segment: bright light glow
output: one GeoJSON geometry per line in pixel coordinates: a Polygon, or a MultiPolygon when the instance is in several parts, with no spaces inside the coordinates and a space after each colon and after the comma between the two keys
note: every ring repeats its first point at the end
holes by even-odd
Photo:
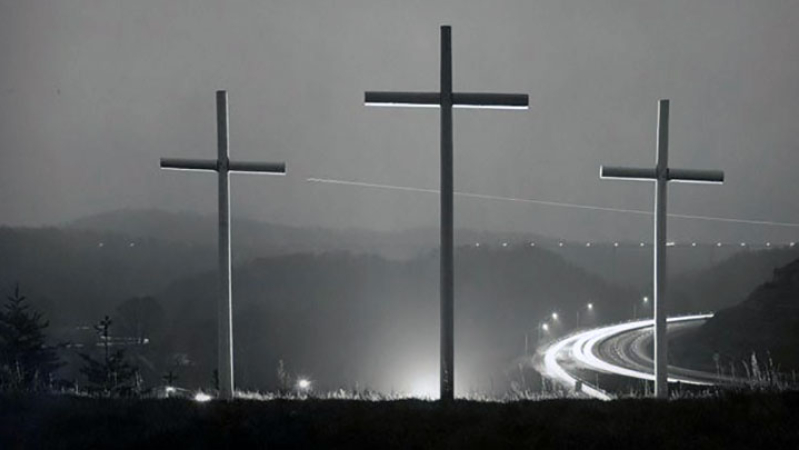
{"type": "Polygon", "coordinates": [[[311,388],[312,384],[310,380],[305,378],[299,378],[297,382],[297,386],[299,390],[303,391],[307,391],[311,388]]]}
{"type": "Polygon", "coordinates": [[[696,247],[697,245],[696,241],[695,243],[694,241],[691,245],[693,246],[691,247],[696,247]]]}
{"type": "Polygon", "coordinates": [[[767,247],[770,247],[771,245],[770,241],[769,243],[768,241],[766,244],[767,247]]]}
{"type": "Polygon", "coordinates": [[[673,242],[667,242],[666,245],[668,247],[672,247],[676,245],[676,243],[672,241],[673,242]]]}
{"type": "Polygon", "coordinates": [[[424,399],[437,399],[439,395],[439,379],[434,375],[427,375],[423,376],[419,376],[413,380],[409,394],[413,397],[424,399]]]}
{"type": "Polygon", "coordinates": [[[618,242],[614,242],[614,247],[619,247],[619,243],[618,242]]]}
{"type": "Polygon", "coordinates": [[[588,303],[587,306],[588,309],[591,310],[593,309],[593,303],[588,303]]]}
{"type": "Polygon", "coordinates": [[[648,296],[644,296],[643,298],[643,302],[646,303],[648,303],[649,299],[648,296]]]}
{"type": "Polygon", "coordinates": [[[176,390],[175,388],[171,386],[167,386],[165,389],[165,392],[168,393],[172,393],[176,392],[176,390]]]}
{"type": "Polygon", "coordinates": [[[530,245],[531,247],[535,247],[535,243],[533,242],[531,242],[530,245]]]}
{"type": "Polygon", "coordinates": [[[746,246],[746,243],[742,242],[740,244],[741,248],[742,247],[746,246]]]}
{"type": "Polygon", "coordinates": [[[717,244],[717,247],[721,247],[722,245],[721,241],[720,243],[719,241],[717,244]]]}
{"type": "Polygon", "coordinates": [[[479,243],[475,243],[475,247],[480,247],[480,243],[478,242],[479,243]]]}
{"type": "Polygon", "coordinates": [[[195,394],[194,399],[195,401],[203,403],[206,402],[210,401],[212,398],[210,395],[206,394],[201,391],[200,391],[195,394]]]}
{"type": "Polygon", "coordinates": [[[551,315],[552,319],[554,320],[558,320],[558,314],[557,312],[553,312],[551,315]]]}
{"type": "Polygon", "coordinates": [[[564,243],[563,245],[563,242],[559,242],[558,245],[559,247],[563,247],[564,243]]]}
{"type": "Polygon", "coordinates": [[[796,246],[795,245],[795,242],[790,242],[789,246],[792,247],[796,246]]]}
{"type": "Polygon", "coordinates": [[[591,243],[589,241],[587,244],[586,242],[586,247],[591,247],[591,243]]]}
{"type": "Polygon", "coordinates": [[[507,242],[503,242],[502,245],[502,247],[507,247],[508,245],[508,243],[507,242]]]}
{"type": "Polygon", "coordinates": [[[641,242],[640,245],[640,247],[644,247],[645,245],[645,243],[641,242]]]}
{"type": "Polygon", "coordinates": [[[541,327],[543,331],[549,331],[549,327],[547,323],[543,323],[541,327]]]}

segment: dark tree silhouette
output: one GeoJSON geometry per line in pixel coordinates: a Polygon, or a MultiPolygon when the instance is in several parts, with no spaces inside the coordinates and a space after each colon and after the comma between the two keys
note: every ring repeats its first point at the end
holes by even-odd
{"type": "Polygon", "coordinates": [[[0,313],[0,385],[11,389],[34,390],[47,388],[51,385],[54,372],[62,365],[55,347],[47,345],[44,330],[50,325],[40,312],[30,308],[26,297],[21,295],[18,283],[12,295],[8,296],[6,304],[0,313]]]}
{"type": "Polygon", "coordinates": [[[116,396],[133,393],[137,385],[137,369],[126,361],[124,349],[111,350],[113,344],[110,331],[112,320],[107,316],[95,326],[104,352],[104,358],[100,361],[88,354],[81,353],[80,356],[86,364],[80,371],[88,378],[92,391],[104,396],[116,396]]]}

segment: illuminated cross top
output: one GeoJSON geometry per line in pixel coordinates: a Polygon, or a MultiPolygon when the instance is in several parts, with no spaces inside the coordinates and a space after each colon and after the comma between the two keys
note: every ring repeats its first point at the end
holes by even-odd
{"type": "Polygon", "coordinates": [[[219,269],[218,318],[218,370],[220,399],[231,399],[234,391],[231,270],[230,219],[230,206],[229,173],[234,172],[284,175],[285,171],[285,163],[272,163],[233,161],[229,160],[229,129],[227,91],[217,91],[216,95],[217,117],[218,159],[185,159],[161,158],[161,168],[176,170],[218,172],[218,216],[219,220],[218,233],[219,269]]]}
{"type": "Polygon", "coordinates": [[[668,167],[669,100],[659,100],[656,158],[656,168],[601,167],[600,178],[607,179],[645,180],[655,182],[654,247],[653,263],[654,289],[655,353],[655,395],[660,398],[668,398],[667,369],[666,310],[665,306],[666,296],[667,199],[667,187],[669,182],[720,184],[725,180],[723,171],[708,170],[672,169],[668,167]]]}
{"type": "Polygon", "coordinates": [[[441,26],[440,88],[439,92],[365,92],[365,105],[371,106],[427,107],[441,108],[440,172],[441,194],[440,293],[441,308],[440,349],[440,398],[445,401],[454,399],[454,304],[453,231],[453,147],[452,108],[518,109],[526,110],[528,106],[528,96],[524,94],[471,93],[453,92],[452,83],[451,26],[441,26]]]}

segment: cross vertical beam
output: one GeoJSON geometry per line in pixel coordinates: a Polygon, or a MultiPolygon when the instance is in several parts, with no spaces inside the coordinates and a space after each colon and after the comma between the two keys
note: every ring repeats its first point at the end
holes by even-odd
{"type": "Polygon", "coordinates": [[[668,163],[669,118],[670,102],[665,99],[659,101],[657,135],[656,168],[600,167],[600,178],[607,179],[646,180],[655,182],[654,211],[653,279],[654,291],[654,317],[655,327],[654,348],[655,394],[657,398],[669,398],[666,324],[667,236],[667,188],[670,181],[678,182],[720,184],[724,182],[724,172],[718,171],[683,169],[669,169],[668,163]]]}
{"type": "Polygon", "coordinates": [[[454,208],[453,151],[453,119],[452,112],[453,108],[476,109],[506,109],[527,110],[529,97],[525,94],[508,94],[453,92],[452,73],[451,27],[444,24],[441,28],[440,92],[403,92],[367,91],[364,98],[366,106],[394,106],[440,108],[440,182],[441,186],[440,193],[440,333],[440,400],[449,401],[454,399],[454,225],[453,212],[454,208]]]}
{"type": "Polygon", "coordinates": [[[233,398],[235,385],[234,380],[232,302],[230,208],[230,195],[229,180],[231,172],[271,174],[285,175],[285,164],[241,161],[230,161],[229,156],[229,129],[228,96],[226,91],[217,91],[216,96],[217,130],[217,156],[216,160],[200,159],[187,159],[161,158],[160,166],[164,169],[190,171],[218,172],[218,268],[219,282],[217,299],[218,307],[218,362],[219,398],[228,400],[233,398]]]}
{"type": "Polygon", "coordinates": [[[452,109],[453,104],[452,93],[452,75],[451,30],[450,26],[441,26],[440,94],[441,133],[440,180],[441,185],[440,194],[440,245],[441,249],[440,262],[440,314],[441,318],[440,335],[440,395],[442,400],[452,400],[454,395],[454,216],[453,130],[452,109]]]}
{"type": "Polygon", "coordinates": [[[229,161],[229,115],[226,91],[217,91],[216,96],[217,119],[218,175],[218,257],[219,261],[218,310],[218,376],[220,396],[225,399],[231,399],[234,391],[233,366],[232,303],[231,263],[230,218],[229,161]]]}
{"type": "Polygon", "coordinates": [[[665,302],[666,282],[667,200],[668,164],[669,100],[659,101],[656,156],[656,176],[654,205],[655,211],[653,258],[654,315],[655,329],[654,345],[655,375],[655,394],[657,398],[668,398],[667,367],[667,343],[666,332],[667,328],[665,302]]]}

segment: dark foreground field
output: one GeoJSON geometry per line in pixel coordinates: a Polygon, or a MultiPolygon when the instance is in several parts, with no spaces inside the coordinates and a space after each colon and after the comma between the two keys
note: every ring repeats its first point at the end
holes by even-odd
{"type": "Polygon", "coordinates": [[[53,449],[148,448],[435,448],[501,448],[646,449],[698,449],[702,448],[799,449],[799,393],[775,394],[732,394],[719,398],[690,399],[665,402],[649,400],[622,400],[611,402],[580,400],[551,400],[534,402],[490,403],[458,401],[448,406],[414,400],[376,402],[339,400],[209,402],[202,404],[186,400],[101,400],[58,396],[0,396],[0,449],[34,448],[53,449]]]}

